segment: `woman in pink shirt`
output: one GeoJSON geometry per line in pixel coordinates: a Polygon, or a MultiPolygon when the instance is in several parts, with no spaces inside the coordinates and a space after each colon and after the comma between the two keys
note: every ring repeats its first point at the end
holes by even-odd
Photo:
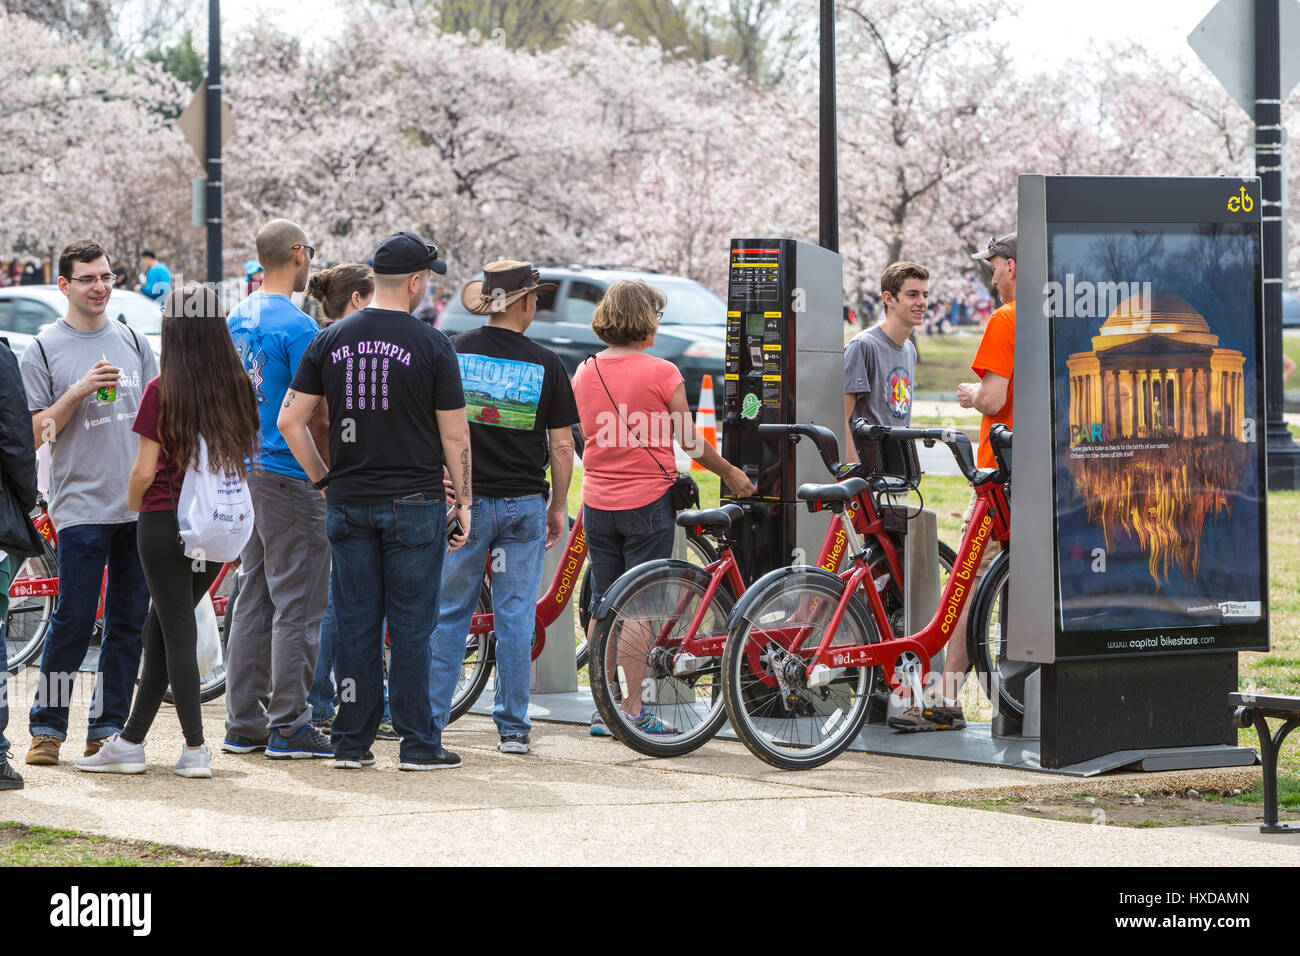
{"type": "MultiPolygon", "coordinates": [[[[583,522],[590,556],[593,608],[616,579],[628,569],[644,562],[671,556],[676,522],[669,491],[676,477],[674,437],[687,453],[721,478],[730,492],[740,497],[754,494],[756,490],[743,471],[722,459],[712,447],[696,435],[681,374],[672,363],[644,353],[652,345],[666,300],[662,292],[639,280],[621,280],[610,287],[593,313],[592,330],[610,347],[581,363],[572,381],[585,440],[583,456],[583,522]]],[[[630,720],[646,733],[677,733],[641,706],[641,676],[626,668],[629,688],[620,705],[630,720]]],[[[598,715],[592,716],[592,734],[609,735],[598,715]]]]}

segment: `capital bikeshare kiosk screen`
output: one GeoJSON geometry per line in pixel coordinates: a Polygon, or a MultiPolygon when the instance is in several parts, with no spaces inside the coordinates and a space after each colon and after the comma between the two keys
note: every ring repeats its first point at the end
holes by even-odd
{"type": "Polygon", "coordinates": [[[1046,304],[1051,326],[1057,572],[1058,658],[1267,648],[1264,424],[1258,343],[1263,342],[1257,223],[1049,223],[1046,304]]]}

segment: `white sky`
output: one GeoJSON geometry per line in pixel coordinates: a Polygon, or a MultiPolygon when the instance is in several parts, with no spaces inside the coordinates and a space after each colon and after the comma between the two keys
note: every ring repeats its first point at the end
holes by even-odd
{"type": "MultiPolygon", "coordinates": [[[[1090,41],[1140,39],[1165,56],[1195,59],[1185,38],[1217,0],[1021,0],[1020,13],[997,24],[991,35],[1011,43],[1015,58],[1027,68],[1040,67],[1046,62],[1066,59],[1084,49],[1090,41]]],[[[343,23],[345,6],[340,0],[317,0],[309,6],[293,0],[223,0],[222,9],[223,28],[230,34],[268,20],[309,40],[328,37],[343,23]]]]}

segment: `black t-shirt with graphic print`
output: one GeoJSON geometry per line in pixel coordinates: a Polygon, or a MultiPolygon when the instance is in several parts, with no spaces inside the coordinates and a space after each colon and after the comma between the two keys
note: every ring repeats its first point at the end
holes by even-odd
{"type": "Polygon", "coordinates": [[[453,343],[456,350],[470,424],[474,497],[504,498],[548,493],[545,471],[548,463],[546,430],[570,427],[580,419],[565,365],[555,353],[515,331],[489,325],[459,334],[453,343]]]}
{"type": "Polygon", "coordinates": [[[444,459],[435,411],[462,408],[465,404],[455,352],[446,336],[405,312],[366,307],[321,331],[305,350],[290,387],[296,392],[325,396],[329,410],[329,442],[331,461],[327,501],[332,504],[377,504],[421,491],[440,500],[444,497],[442,474],[444,459]]]}

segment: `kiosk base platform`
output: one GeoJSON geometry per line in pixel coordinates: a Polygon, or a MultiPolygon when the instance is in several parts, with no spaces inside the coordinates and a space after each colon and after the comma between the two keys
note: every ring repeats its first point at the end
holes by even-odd
{"type": "MultiPolygon", "coordinates": [[[[852,752],[1005,767],[1039,773],[1078,777],[1089,777],[1121,769],[1152,772],[1172,770],[1251,766],[1259,761],[1252,749],[1224,745],[1119,751],[1069,766],[1051,769],[1040,766],[1038,739],[991,736],[990,724],[972,723],[961,731],[903,734],[877,724],[867,726],[848,750],[852,752]]],[[[529,717],[537,721],[588,725],[595,708],[589,688],[581,687],[575,692],[531,695],[529,717]]],[[[490,682],[470,712],[491,716],[494,682],[490,682]]],[[[725,723],[717,736],[722,739],[736,740],[730,726],[725,723]]]]}

